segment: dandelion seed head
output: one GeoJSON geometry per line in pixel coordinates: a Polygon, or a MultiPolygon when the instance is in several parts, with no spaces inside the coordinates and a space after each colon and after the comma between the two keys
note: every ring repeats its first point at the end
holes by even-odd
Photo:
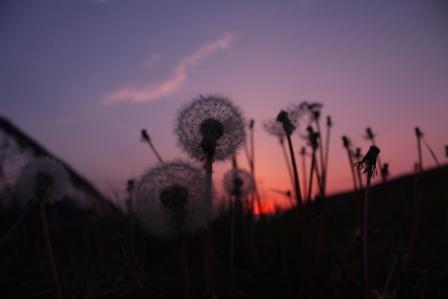
{"type": "Polygon", "coordinates": [[[254,191],[254,181],[252,175],[248,171],[238,168],[233,168],[227,172],[224,176],[223,181],[224,189],[229,195],[233,196],[246,197],[254,191]]]}
{"type": "Polygon", "coordinates": [[[377,174],[376,164],[377,158],[380,152],[380,149],[376,146],[371,145],[367,153],[360,162],[355,163],[356,167],[363,170],[363,172],[367,174],[369,176],[367,177],[372,177],[377,174]]]}
{"type": "Polygon", "coordinates": [[[148,233],[162,237],[172,238],[184,234],[192,232],[197,229],[206,225],[211,213],[211,201],[206,198],[205,182],[205,178],[201,170],[188,163],[180,161],[174,161],[161,164],[146,171],[136,184],[134,188],[133,196],[135,205],[135,213],[148,233]]]}
{"type": "MultiPolygon", "coordinates": [[[[271,135],[276,137],[280,139],[286,137],[285,131],[283,127],[283,123],[278,121],[277,119],[270,119],[272,120],[265,121],[263,124],[264,129],[271,135]]],[[[301,111],[297,109],[296,108],[292,103],[285,108],[281,111],[287,112],[287,114],[290,124],[296,128],[298,127],[299,120],[301,116],[301,111]]]]}
{"type": "Polygon", "coordinates": [[[21,205],[25,205],[28,202],[33,201],[42,200],[48,203],[53,203],[61,199],[65,196],[70,196],[73,192],[69,176],[64,167],[57,160],[47,157],[40,157],[32,160],[24,166],[16,183],[16,189],[19,201],[21,205]]]}
{"type": "Polygon", "coordinates": [[[278,115],[276,119],[277,121],[278,122],[282,124],[283,131],[284,131],[286,135],[291,135],[294,131],[296,128],[296,127],[290,119],[287,111],[283,110],[281,110],[278,115]]]}
{"type": "Polygon", "coordinates": [[[204,160],[208,155],[212,155],[215,160],[223,160],[231,156],[244,143],[246,136],[244,119],[240,110],[230,102],[227,98],[217,95],[200,95],[182,108],[177,115],[176,126],[176,133],[179,145],[192,157],[199,160],[204,160]]]}

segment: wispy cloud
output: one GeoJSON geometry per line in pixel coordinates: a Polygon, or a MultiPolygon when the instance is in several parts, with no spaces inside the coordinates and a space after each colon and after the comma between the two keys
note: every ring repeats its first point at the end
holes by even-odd
{"type": "Polygon", "coordinates": [[[148,69],[152,67],[161,61],[162,58],[160,54],[156,53],[150,55],[144,60],[143,65],[144,67],[148,69]]]}
{"type": "Polygon", "coordinates": [[[234,33],[227,33],[219,39],[203,44],[194,52],[182,58],[173,71],[171,76],[165,80],[154,84],[150,84],[140,87],[135,87],[125,86],[117,89],[106,96],[106,101],[110,103],[125,101],[141,102],[145,102],[157,99],[173,92],[182,86],[186,81],[188,77],[188,73],[200,62],[220,50],[228,48],[235,38],[234,33]]]}

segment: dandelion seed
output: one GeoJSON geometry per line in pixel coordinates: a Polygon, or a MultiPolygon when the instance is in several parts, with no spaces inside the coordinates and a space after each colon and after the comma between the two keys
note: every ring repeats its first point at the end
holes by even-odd
{"type": "Polygon", "coordinates": [[[207,200],[206,196],[205,179],[203,173],[198,169],[188,163],[180,161],[172,161],[154,167],[145,173],[143,175],[136,185],[133,192],[135,207],[135,214],[149,233],[162,237],[173,237],[191,232],[206,225],[211,211],[211,202],[207,200]]]}
{"type": "Polygon", "coordinates": [[[211,156],[216,160],[223,160],[233,155],[238,148],[244,143],[246,135],[244,127],[244,120],[242,114],[239,109],[235,106],[225,97],[216,95],[210,95],[206,96],[200,95],[180,110],[177,117],[176,131],[179,143],[188,154],[192,157],[199,160],[205,160],[207,156],[211,156]]]}

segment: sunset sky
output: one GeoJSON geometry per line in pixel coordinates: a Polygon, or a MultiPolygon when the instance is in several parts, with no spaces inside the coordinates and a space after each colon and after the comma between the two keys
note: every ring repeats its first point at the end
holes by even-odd
{"type": "MultiPolygon", "coordinates": [[[[139,130],[146,127],[164,159],[188,158],[175,143],[174,122],[179,107],[199,94],[217,93],[227,96],[244,111],[245,117],[256,121],[256,162],[257,180],[265,197],[275,200],[282,200],[269,189],[291,189],[278,141],[263,130],[262,123],[275,117],[282,107],[305,100],[324,103],[323,116],[331,115],[334,121],[329,168],[329,193],[338,192],[352,187],[348,163],[341,141],[341,135],[347,134],[356,145],[366,150],[369,144],[363,137],[366,126],[371,126],[376,133],[382,160],[390,163],[391,175],[395,176],[412,171],[417,154],[414,127],[419,125],[441,161],[445,163],[444,146],[448,141],[448,2],[443,0],[327,0],[275,1],[135,1],[113,0],[36,1],[5,0],[0,3],[0,114],[7,117],[88,178],[107,194],[113,189],[123,189],[127,179],[137,176],[158,161],[139,139],[139,130]]],[[[229,161],[217,164],[216,182],[220,190],[222,174],[231,167],[229,161]]],[[[424,165],[431,168],[435,164],[425,151],[424,165]]],[[[294,136],[297,149],[304,143],[294,136]]],[[[245,167],[245,157],[242,151],[239,160],[245,167]]]]}

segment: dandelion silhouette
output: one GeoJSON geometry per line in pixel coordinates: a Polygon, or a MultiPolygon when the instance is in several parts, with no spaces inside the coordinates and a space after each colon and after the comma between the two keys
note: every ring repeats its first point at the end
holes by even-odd
{"type": "Polygon", "coordinates": [[[314,175],[315,173],[318,185],[319,193],[322,195],[323,190],[321,176],[320,178],[317,165],[317,161],[316,152],[319,147],[320,134],[319,133],[314,131],[314,129],[310,126],[308,126],[307,129],[308,134],[307,135],[308,144],[311,148],[312,149],[311,158],[310,174],[308,190],[308,197],[307,195],[308,200],[311,200],[311,195],[313,187],[313,183],[314,175]]]}
{"type": "MultiPolygon", "coordinates": [[[[360,162],[361,161],[363,157],[362,155],[362,151],[360,147],[357,147],[353,155],[355,159],[356,162],[360,162]]],[[[363,189],[363,182],[362,178],[361,171],[360,169],[356,168],[356,172],[358,180],[359,188],[362,189],[363,189]]],[[[353,165],[352,161],[350,164],[351,165],[353,165]]]]}
{"type": "Polygon", "coordinates": [[[369,149],[367,153],[361,161],[356,163],[355,164],[356,167],[366,173],[368,177],[372,178],[373,176],[377,174],[376,161],[377,163],[378,154],[380,153],[380,149],[372,144],[369,149]]]}
{"type": "Polygon", "coordinates": [[[210,215],[211,207],[211,202],[206,199],[205,179],[201,171],[188,163],[180,161],[172,161],[156,166],[145,172],[137,183],[133,192],[136,215],[148,233],[161,237],[172,238],[192,232],[197,229],[206,225],[210,215]]]}
{"type": "Polygon", "coordinates": [[[199,160],[205,160],[208,156],[212,156],[214,160],[223,160],[229,157],[244,143],[246,135],[244,128],[244,120],[239,109],[223,96],[213,95],[206,96],[200,95],[180,110],[177,117],[176,131],[179,143],[184,150],[192,157],[199,160]]]}
{"type": "Polygon", "coordinates": [[[39,204],[42,228],[46,250],[57,293],[59,299],[63,298],[63,295],[55,260],[47,221],[47,205],[55,202],[64,196],[70,194],[71,190],[69,177],[63,166],[53,159],[45,157],[33,160],[26,165],[22,171],[17,183],[18,197],[26,201],[39,204]]]}
{"type": "Polygon", "coordinates": [[[251,194],[254,190],[254,181],[252,176],[248,171],[239,168],[235,168],[228,171],[224,176],[223,181],[224,189],[229,195],[236,196],[243,198],[251,194]]]}
{"type": "Polygon", "coordinates": [[[369,280],[368,255],[368,214],[369,216],[368,210],[370,190],[371,181],[373,177],[376,173],[376,166],[377,160],[380,150],[376,145],[371,145],[367,153],[362,160],[354,164],[356,167],[364,172],[367,176],[365,193],[364,198],[363,221],[363,269],[364,299],[369,299],[371,291],[370,290],[369,280]]]}
{"type": "Polygon", "coordinates": [[[16,183],[17,198],[22,206],[26,205],[29,201],[33,202],[41,200],[51,204],[72,193],[72,188],[69,176],[66,170],[60,163],[53,159],[46,157],[36,159],[32,160],[23,168],[19,177],[16,183]]]}
{"type": "Polygon", "coordinates": [[[281,110],[277,116],[276,120],[281,124],[287,139],[290,153],[291,162],[293,170],[294,180],[294,185],[296,200],[298,205],[302,204],[303,201],[302,198],[300,187],[299,179],[296,162],[294,151],[291,139],[291,135],[294,131],[296,129],[296,125],[291,120],[287,111],[281,110]]]}

